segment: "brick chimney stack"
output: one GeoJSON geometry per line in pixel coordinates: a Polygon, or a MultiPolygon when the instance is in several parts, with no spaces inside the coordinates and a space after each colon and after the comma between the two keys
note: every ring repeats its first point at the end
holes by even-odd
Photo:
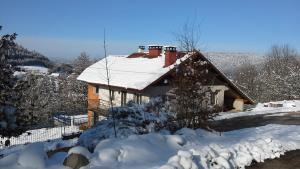
{"type": "Polygon", "coordinates": [[[162,50],[163,46],[157,45],[150,45],[148,46],[149,52],[149,57],[152,58],[159,57],[157,56],[161,55],[162,50]]]}
{"type": "Polygon", "coordinates": [[[176,47],[172,46],[166,46],[165,49],[165,63],[164,67],[167,67],[175,63],[177,59],[177,54],[176,47]]]}
{"type": "Polygon", "coordinates": [[[139,46],[138,49],[138,53],[144,53],[145,47],[146,46],[139,46]]]}

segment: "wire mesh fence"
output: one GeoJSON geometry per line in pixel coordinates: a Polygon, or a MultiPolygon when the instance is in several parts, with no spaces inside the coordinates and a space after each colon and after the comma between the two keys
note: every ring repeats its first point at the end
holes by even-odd
{"type": "Polygon", "coordinates": [[[26,144],[31,143],[45,141],[62,138],[63,136],[75,134],[76,135],[81,132],[80,127],[80,125],[87,123],[87,119],[88,120],[86,115],[69,116],[63,115],[59,115],[61,116],[54,116],[53,119],[54,123],[52,126],[48,126],[46,127],[42,125],[38,126],[32,126],[31,130],[29,130],[22,134],[16,137],[9,137],[11,138],[4,137],[0,137],[0,149],[14,145],[26,144]]]}

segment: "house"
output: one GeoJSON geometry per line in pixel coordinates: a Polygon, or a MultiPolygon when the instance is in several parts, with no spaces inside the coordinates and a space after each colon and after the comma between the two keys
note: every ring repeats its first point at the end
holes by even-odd
{"type": "Polygon", "coordinates": [[[109,104],[109,96],[111,93],[113,105],[118,106],[124,105],[130,101],[133,101],[139,104],[149,101],[150,98],[160,96],[164,98],[166,97],[171,88],[170,82],[174,76],[174,64],[181,64],[186,59],[190,57],[198,57],[204,61],[208,62],[210,66],[210,72],[214,77],[214,85],[210,86],[213,91],[217,91],[215,97],[214,103],[222,107],[224,111],[229,110],[242,111],[244,104],[251,104],[254,102],[234,84],[203,55],[199,52],[178,52],[174,46],[148,45],[148,52],[145,52],[145,46],[139,46],[138,52],[128,55],[109,55],[106,60],[103,59],[90,66],[83,71],[77,79],[88,83],[88,113],[91,117],[96,112],[106,108],[109,104]],[[106,66],[106,62],[107,60],[109,78],[109,88],[108,85],[106,66]]]}

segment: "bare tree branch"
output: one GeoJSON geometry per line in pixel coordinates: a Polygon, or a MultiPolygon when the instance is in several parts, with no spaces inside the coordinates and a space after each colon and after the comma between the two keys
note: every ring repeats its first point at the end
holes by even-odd
{"type": "Polygon", "coordinates": [[[189,51],[199,50],[200,36],[201,36],[200,23],[199,25],[195,20],[195,19],[191,22],[187,21],[182,27],[181,30],[176,33],[175,34],[175,38],[179,45],[180,50],[189,51]]]}
{"type": "Polygon", "coordinates": [[[105,65],[106,73],[107,83],[109,91],[109,101],[112,114],[113,123],[114,133],[115,137],[117,137],[116,129],[115,118],[115,113],[113,109],[114,107],[113,108],[112,96],[110,82],[110,74],[108,66],[107,54],[106,39],[106,33],[104,28],[104,38],[103,45],[104,51],[105,65]]]}

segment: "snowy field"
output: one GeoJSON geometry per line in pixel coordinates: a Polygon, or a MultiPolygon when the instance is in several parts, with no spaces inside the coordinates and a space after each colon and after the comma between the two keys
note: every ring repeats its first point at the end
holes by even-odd
{"type": "MultiPolygon", "coordinates": [[[[10,145],[15,145],[31,143],[45,141],[50,140],[57,139],[62,137],[62,134],[68,134],[76,132],[80,131],[79,130],[79,126],[65,126],[65,127],[45,128],[40,129],[32,130],[27,131],[21,135],[17,137],[13,137],[9,139],[10,141],[10,145]]],[[[1,136],[0,141],[0,148],[3,148],[5,141],[9,138],[2,138],[1,136]]]]}
{"type": "Polygon", "coordinates": [[[214,119],[216,120],[220,120],[227,119],[244,116],[260,115],[265,114],[274,114],[271,116],[275,116],[279,114],[282,116],[287,113],[292,112],[300,112],[300,100],[290,100],[288,101],[281,101],[265,103],[258,103],[256,106],[256,107],[249,111],[241,112],[234,112],[232,113],[228,112],[224,112],[220,113],[220,116],[218,116],[214,119]],[[265,107],[271,104],[282,104],[282,107],[265,107]]]}

